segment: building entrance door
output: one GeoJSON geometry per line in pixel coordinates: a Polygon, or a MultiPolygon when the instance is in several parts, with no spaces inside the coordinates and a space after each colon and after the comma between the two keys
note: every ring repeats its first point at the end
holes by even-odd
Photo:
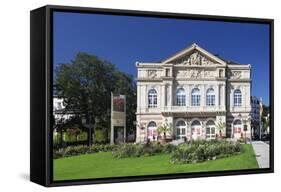
{"type": "Polygon", "coordinates": [[[241,138],[242,128],[242,124],[241,120],[235,120],[233,126],[233,134],[234,138],[241,138]]]}

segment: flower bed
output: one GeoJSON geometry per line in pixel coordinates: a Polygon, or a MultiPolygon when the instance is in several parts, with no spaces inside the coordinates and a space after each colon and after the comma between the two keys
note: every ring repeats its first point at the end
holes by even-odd
{"type": "Polygon", "coordinates": [[[190,142],[179,145],[172,153],[171,160],[172,163],[182,163],[180,164],[189,163],[195,163],[204,161],[209,160],[213,160],[219,158],[230,156],[236,154],[240,152],[242,148],[241,144],[237,142],[223,141],[202,141],[198,141],[190,142]]]}
{"type": "Polygon", "coordinates": [[[140,144],[123,144],[116,147],[114,149],[112,153],[114,157],[119,158],[133,157],[148,156],[159,154],[167,153],[171,153],[176,147],[170,144],[165,144],[154,143],[150,144],[144,144],[146,145],[140,144]]]}
{"type": "Polygon", "coordinates": [[[100,152],[112,152],[113,157],[118,158],[138,157],[145,156],[150,156],[160,154],[171,154],[171,163],[193,163],[225,157],[236,154],[240,152],[242,148],[241,144],[239,142],[235,142],[216,140],[207,141],[205,140],[197,140],[195,141],[190,141],[176,146],[169,144],[152,143],[148,144],[132,144],[110,145],[100,145],[96,144],[89,147],[84,145],[74,146],[70,146],[66,148],[62,149],[54,149],[53,154],[54,159],[79,155],[84,154],[88,154],[100,152]]]}

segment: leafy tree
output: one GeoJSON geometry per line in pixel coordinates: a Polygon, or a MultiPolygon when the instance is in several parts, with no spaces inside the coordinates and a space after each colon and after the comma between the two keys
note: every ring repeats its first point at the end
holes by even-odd
{"type": "Polygon", "coordinates": [[[217,122],[216,127],[216,128],[219,132],[219,135],[221,139],[222,137],[222,131],[225,130],[226,124],[223,122],[217,122]]]}
{"type": "Polygon", "coordinates": [[[165,144],[166,140],[166,134],[170,132],[171,130],[170,125],[169,127],[168,123],[166,123],[164,124],[159,127],[158,128],[157,130],[159,134],[163,134],[163,141],[165,144]]]}
{"type": "Polygon", "coordinates": [[[56,89],[56,95],[60,98],[64,98],[64,105],[66,106],[66,110],[74,112],[81,120],[82,116],[90,126],[88,130],[88,134],[89,146],[92,142],[91,134],[93,126],[98,122],[99,126],[110,128],[111,92],[123,94],[127,96],[127,111],[131,114],[127,114],[128,118],[127,123],[134,121],[136,100],[135,95],[136,90],[134,81],[132,77],[117,70],[113,64],[96,56],[81,52],[76,55],[76,57],[71,62],[64,64],[60,64],[56,69],[55,77],[54,81],[56,89]]]}

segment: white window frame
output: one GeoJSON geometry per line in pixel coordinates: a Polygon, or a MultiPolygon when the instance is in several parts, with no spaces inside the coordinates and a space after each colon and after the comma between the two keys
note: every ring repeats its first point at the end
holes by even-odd
{"type": "Polygon", "coordinates": [[[209,106],[215,106],[215,92],[213,88],[209,88],[206,93],[206,105],[209,106]]]}
{"type": "Polygon", "coordinates": [[[148,92],[148,107],[151,108],[156,108],[157,106],[157,91],[154,89],[150,89],[148,92]]]}
{"type": "Polygon", "coordinates": [[[176,102],[177,106],[186,106],[186,97],[185,90],[183,88],[179,88],[178,90],[177,88],[176,97],[176,102]]]}
{"type": "Polygon", "coordinates": [[[240,89],[236,89],[233,94],[233,98],[234,104],[235,107],[239,107],[242,106],[242,93],[240,89]]]}
{"type": "Polygon", "coordinates": [[[215,139],[216,137],[216,131],[215,122],[213,120],[209,120],[206,124],[206,139],[211,140],[211,139],[215,139]],[[207,130],[209,129],[209,134],[207,130]],[[212,122],[211,124],[208,122],[212,122]]]}
{"type": "Polygon", "coordinates": [[[186,137],[186,130],[187,126],[185,122],[186,121],[180,120],[176,123],[176,138],[179,139],[186,137]]]}
{"type": "Polygon", "coordinates": [[[198,88],[194,88],[193,90],[192,88],[191,99],[192,103],[191,101],[192,106],[200,106],[201,104],[201,100],[200,89],[198,88]]]}

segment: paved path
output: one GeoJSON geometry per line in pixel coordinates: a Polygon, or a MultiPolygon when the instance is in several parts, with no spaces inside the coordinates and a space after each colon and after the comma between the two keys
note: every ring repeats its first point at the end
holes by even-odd
{"type": "Polygon", "coordinates": [[[252,141],[252,145],[255,152],[257,161],[259,166],[259,168],[269,168],[269,145],[262,141],[252,141]]]}

